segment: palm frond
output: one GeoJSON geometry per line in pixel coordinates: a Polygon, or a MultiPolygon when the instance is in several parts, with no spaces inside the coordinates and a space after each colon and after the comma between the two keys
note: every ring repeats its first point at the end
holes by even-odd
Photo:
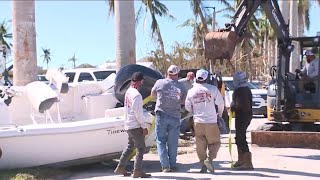
{"type": "Polygon", "coordinates": [[[143,13],[142,9],[143,11],[143,5],[142,7],[143,3],[142,2],[137,12],[136,13],[135,21],[136,23],[136,27],[138,25],[139,21],[140,20],[143,13]]]}
{"type": "Polygon", "coordinates": [[[106,2],[108,5],[108,17],[112,16],[113,14],[114,16],[114,1],[116,0],[106,0],[106,2]]]}

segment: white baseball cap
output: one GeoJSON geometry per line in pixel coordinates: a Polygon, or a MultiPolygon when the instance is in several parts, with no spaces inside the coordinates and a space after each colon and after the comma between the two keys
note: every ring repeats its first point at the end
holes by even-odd
{"type": "Polygon", "coordinates": [[[178,74],[180,70],[178,66],[174,65],[170,65],[170,66],[167,71],[169,73],[167,74],[173,75],[177,75],[178,74]]]}
{"type": "Polygon", "coordinates": [[[310,55],[314,55],[313,51],[311,50],[306,50],[305,54],[306,56],[310,55]]]}
{"type": "Polygon", "coordinates": [[[200,81],[203,81],[207,79],[208,75],[208,71],[201,69],[197,71],[196,74],[196,79],[200,81]]]}

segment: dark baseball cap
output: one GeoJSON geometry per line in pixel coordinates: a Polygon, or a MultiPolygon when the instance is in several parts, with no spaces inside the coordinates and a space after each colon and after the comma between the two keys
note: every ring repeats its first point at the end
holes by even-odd
{"type": "Polygon", "coordinates": [[[136,82],[140,81],[144,79],[143,74],[140,72],[135,72],[132,76],[131,80],[134,82],[136,82]]]}

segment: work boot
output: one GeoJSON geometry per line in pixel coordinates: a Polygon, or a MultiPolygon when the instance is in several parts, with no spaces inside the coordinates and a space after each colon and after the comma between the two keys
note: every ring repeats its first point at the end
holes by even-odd
{"type": "Polygon", "coordinates": [[[238,170],[253,170],[254,168],[252,162],[252,154],[249,152],[245,152],[243,155],[243,161],[242,161],[243,163],[239,166],[234,169],[238,170]]]}
{"type": "Polygon", "coordinates": [[[131,173],[126,171],[124,167],[118,166],[117,166],[115,170],[113,171],[118,174],[122,174],[124,176],[130,176],[131,174],[131,173]]]}
{"type": "Polygon", "coordinates": [[[133,178],[140,178],[138,177],[143,178],[147,178],[151,177],[151,174],[147,174],[142,171],[136,170],[134,170],[133,174],[133,178]]]}
{"type": "Polygon", "coordinates": [[[210,172],[214,173],[214,168],[212,163],[213,162],[209,160],[205,160],[204,163],[204,164],[210,172]]]}
{"type": "Polygon", "coordinates": [[[200,173],[207,173],[207,167],[204,165],[202,165],[202,167],[200,171],[200,173]]]}
{"type": "Polygon", "coordinates": [[[238,167],[242,165],[243,163],[243,153],[242,153],[238,151],[238,160],[234,165],[234,167],[238,167]]]}

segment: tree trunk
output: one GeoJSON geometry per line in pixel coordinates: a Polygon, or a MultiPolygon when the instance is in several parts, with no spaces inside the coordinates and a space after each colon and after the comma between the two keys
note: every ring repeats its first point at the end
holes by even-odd
{"type": "Polygon", "coordinates": [[[13,21],[12,19],[13,42],[13,58],[14,62],[13,73],[13,84],[16,86],[23,86],[29,83],[37,80],[37,61],[36,40],[35,17],[35,0],[30,0],[26,1],[12,1],[12,15],[13,21]]]}
{"type": "Polygon", "coordinates": [[[124,66],[128,65],[129,64],[135,64],[136,62],[135,45],[136,41],[135,32],[135,18],[134,5],[134,1],[115,0],[114,4],[115,14],[114,13],[115,19],[115,24],[116,46],[116,71],[117,71],[124,66]]]}
{"type": "MultiPolygon", "coordinates": [[[[298,22],[298,1],[292,0],[290,2],[290,33],[292,37],[297,37],[298,35],[298,28],[297,30],[298,22]]],[[[299,43],[295,42],[293,42],[293,44],[295,47],[294,51],[291,53],[290,62],[290,69],[289,71],[293,73],[297,69],[299,68],[299,43]]]]}
{"type": "Polygon", "coordinates": [[[268,54],[267,54],[269,46],[267,45],[269,44],[268,41],[268,28],[264,34],[263,45],[263,68],[264,66],[263,70],[263,74],[266,75],[268,70],[268,66],[270,61],[268,59],[268,54]]]}
{"type": "Polygon", "coordinates": [[[245,49],[248,61],[249,71],[249,79],[251,83],[253,79],[252,75],[253,77],[252,73],[253,74],[252,64],[252,60],[250,46],[248,42],[246,42],[245,47],[246,45],[245,49]]]}
{"type": "Polygon", "coordinates": [[[299,12],[298,15],[298,37],[300,37],[304,36],[304,26],[305,28],[304,23],[305,25],[304,19],[305,13],[303,12],[299,12]]]}
{"type": "Polygon", "coordinates": [[[286,23],[290,22],[289,21],[289,15],[290,15],[289,11],[290,5],[290,1],[288,0],[280,0],[279,3],[279,7],[282,14],[286,23]]]}

